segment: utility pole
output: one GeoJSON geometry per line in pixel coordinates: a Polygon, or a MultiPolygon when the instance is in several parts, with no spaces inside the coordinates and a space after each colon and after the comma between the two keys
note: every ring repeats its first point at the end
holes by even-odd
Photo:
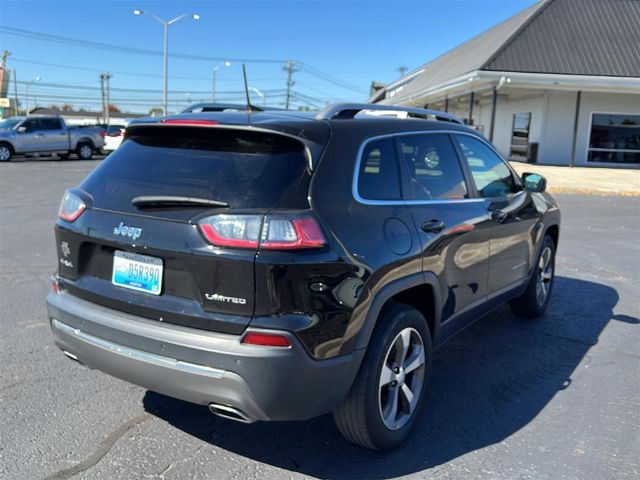
{"type": "Polygon", "coordinates": [[[19,113],[18,105],[19,99],[18,101],[17,84],[17,73],[15,69],[13,70],[14,88],[14,100],[15,104],[14,109],[16,117],[19,113]]]}
{"type": "Polygon", "coordinates": [[[101,90],[101,94],[102,116],[102,120],[104,124],[105,122],[106,116],[105,112],[107,108],[106,109],[105,96],[105,88],[104,84],[105,80],[105,75],[107,74],[102,73],[100,74],[101,90]]]}
{"type": "Polygon", "coordinates": [[[111,74],[107,73],[105,79],[106,77],[106,107],[107,105],[106,112],[106,118],[105,123],[109,124],[110,116],[110,79],[112,76],[111,74]]]}
{"type": "Polygon", "coordinates": [[[283,68],[283,70],[287,71],[287,89],[286,94],[285,109],[288,110],[290,106],[291,94],[291,88],[295,83],[292,78],[294,72],[299,71],[296,67],[297,61],[288,60],[283,68]]]}

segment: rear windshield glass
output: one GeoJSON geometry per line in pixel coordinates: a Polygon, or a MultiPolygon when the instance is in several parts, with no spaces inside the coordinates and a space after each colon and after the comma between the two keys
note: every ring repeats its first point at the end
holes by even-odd
{"type": "Polygon", "coordinates": [[[230,208],[309,208],[307,194],[310,176],[307,157],[302,142],[282,135],[229,129],[201,127],[140,127],[79,186],[93,197],[94,207],[111,210],[142,213],[130,203],[134,197],[160,195],[194,197],[226,202],[230,208]]]}

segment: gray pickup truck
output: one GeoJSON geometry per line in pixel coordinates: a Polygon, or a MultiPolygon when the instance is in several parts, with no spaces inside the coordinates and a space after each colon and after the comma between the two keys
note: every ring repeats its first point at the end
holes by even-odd
{"type": "Polygon", "coordinates": [[[69,127],[61,117],[55,116],[8,117],[0,122],[0,161],[8,161],[16,154],[56,154],[63,159],[74,153],[81,159],[86,160],[90,159],[94,152],[100,152],[104,146],[103,130],[100,126],[80,127],[69,127]]]}

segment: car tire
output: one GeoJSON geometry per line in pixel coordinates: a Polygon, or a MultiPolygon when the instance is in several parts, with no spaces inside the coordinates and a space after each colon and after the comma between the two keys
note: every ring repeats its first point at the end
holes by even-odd
{"type": "Polygon", "coordinates": [[[512,310],[516,315],[527,318],[536,318],[542,316],[545,312],[548,306],[551,296],[555,275],[555,245],[553,240],[549,235],[545,235],[541,248],[536,260],[535,267],[530,280],[524,293],[518,297],[511,300],[510,305],[512,310]]]}
{"type": "Polygon", "coordinates": [[[89,160],[92,158],[93,152],[93,148],[91,144],[86,142],[85,142],[78,144],[76,149],[76,153],[79,159],[84,160],[89,160]]]}
{"type": "Polygon", "coordinates": [[[358,374],[346,398],[334,412],[334,419],[339,430],[346,439],[355,444],[374,450],[387,450],[399,446],[411,433],[424,403],[432,368],[432,347],[428,324],[422,314],[412,306],[396,303],[388,303],[382,310],[358,374]]]}
{"type": "Polygon", "coordinates": [[[10,161],[13,155],[13,150],[12,148],[9,144],[3,143],[1,144],[0,145],[0,161],[2,162],[6,162],[10,161]]]}

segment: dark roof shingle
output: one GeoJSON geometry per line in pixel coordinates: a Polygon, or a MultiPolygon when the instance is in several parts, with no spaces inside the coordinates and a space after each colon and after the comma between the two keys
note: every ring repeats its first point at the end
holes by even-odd
{"type": "Polygon", "coordinates": [[[640,0],[550,0],[533,17],[507,44],[502,46],[490,60],[481,67],[485,70],[607,76],[640,77],[640,0]]]}
{"type": "Polygon", "coordinates": [[[539,73],[636,77],[640,78],[640,0],[542,0],[408,74],[423,70],[394,97],[394,103],[430,88],[441,85],[462,75],[478,70],[539,73]]]}

